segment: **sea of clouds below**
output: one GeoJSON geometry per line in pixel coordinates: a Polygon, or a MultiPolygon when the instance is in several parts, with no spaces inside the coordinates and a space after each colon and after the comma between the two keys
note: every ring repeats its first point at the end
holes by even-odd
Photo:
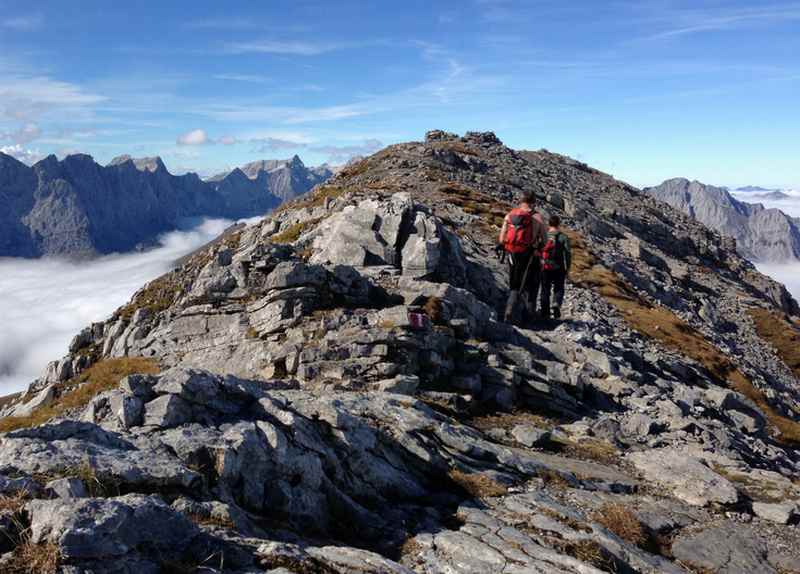
{"type": "MultiPolygon", "coordinates": [[[[791,217],[800,218],[800,190],[781,190],[790,197],[776,200],[758,197],[762,193],[746,192],[734,192],[733,194],[737,199],[750,203],[760,203],[767,208],[775,208],[779,209],[791,217]]],[[[785,264],[757,264],[758,270],[785,284],[796,299],[800,300],[800,262],[785,264]]]]}
{"type": "Polygon", "coordinates": [[[179,258],[193,251],[222,233],[233,222],[223,219],[205,219],[189,229],[167,233],[159,238],[159,247],[143,252],[104,256],[90,261],[78,262],[52,258],[36,259],[0,258],[0,396],[25,389],[29,383],[42,374],[48,362],[60,358],[65,354],[72,337],[88,324],[108,318],[114,310],[126,302],[143,285],[171,269],[179,258]]]}

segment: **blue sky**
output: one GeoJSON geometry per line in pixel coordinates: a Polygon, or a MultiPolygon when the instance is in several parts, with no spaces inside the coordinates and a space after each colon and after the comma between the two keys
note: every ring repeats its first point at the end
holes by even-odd
{"type": "Polygon", "coordinates": [[[720,185],[754,184],[800,188],[800,2],[686,1],[610,1],[492,0],[373,2],[264,1],[260,2],[82,1],[74,2],[0,0],[0,148],[28,161],[47,153],[86,152],[103,163],[120,154],[162,156],[172,172],[196,171],[204,175],[257,159],[299,155],[308,163],[339,162],[390,143],[421,139],[426,129],[493,130],[510,147],[551,150],[571,155],[636,185],[650,185],[672,176],[685,176],[720,185]]]}

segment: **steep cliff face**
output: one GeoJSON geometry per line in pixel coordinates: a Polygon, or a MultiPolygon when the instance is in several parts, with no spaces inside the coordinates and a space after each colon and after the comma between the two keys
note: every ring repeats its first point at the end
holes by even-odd
{"type": "Polygon", "coordinates": [[[326,184],[282,207],[261,223],[233,230],[141,290],[109,320],[88,327],[76,336],[66,357],[52,364],[24,397],[5,406],[0,428],[0,491],[25,493],[8,511],[5,566],[19,564],[32,544],[48,549],[71,572],[159,572],[178,564],[223,572],[460,573],[729,572],[733,563],[752,573],[800,570],[797,529],[800,467],[798,305],[780,285],[759,274],[720,234],[608,175],[555,153],[511,151],[489,132],[457,136],[435,130],[424,141],[395,145],[346,168],[326,184]],[[538,192],[543,213],[562,215],[575,252],[563,322],[514,327],[496,320],[506,292],[506,270],[493,254],[494,241],[504,213],[523,189],[538,192]]]}
{"type": "Polygon", "coordinates": [[[293,161],[280,163],[262,177],[250,178],[238,169],[210,182],[204,182],[195,174],[171,175],[159,157],[134,159],[122,155],[105,166],[98,165],[90,156],[76,154],[59,161],[52,155],[30,168],[8,156],[0,154],[0,193],[9,207],[2,215],[4,225],[0,229],[0,256],[33,257],[43,255],[91,256],[95,254],[127,251],[152,241],[158,234],[175,228],[181,219],[198,216],[240,218],[263,214],[277,206],[283,199],[304,192],[325,179],[325,174],[315,174],[293,161]],[[272,193],[274,188],[280,196],[272,193]]]}
{"type": "Polygon", "coordinates": [[[795,220],[777,209],[766,209],[763,205],[743,202],[736,199],[726,189],[705,185],[699,182],[679,178],[666,181],[658,186],[644,189],[644,191],[695,218],[702,223],[736,240],[737,248],[742,255],[753,261],[762,262],[783,262],[800,260],[800,228],[795,220]]]}

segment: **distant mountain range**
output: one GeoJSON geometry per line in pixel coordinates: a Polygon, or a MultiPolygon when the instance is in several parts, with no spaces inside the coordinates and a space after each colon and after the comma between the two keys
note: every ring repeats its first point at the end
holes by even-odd
{"type": "MultiPolygon", "coordinates": [[[[783,262],[800,260],[800,221],[775,208],[769,209],[760,204],[741,201],[733,197],[727,188],[711,186],[681,178],[667,180],[658,186],[643,189],[649,194],[690,215],[702,223],[736,239],[738,252],[745,257],[756,262],[783,262]]],[[[780,191],[749,186],[736,190],[751,193],[753,198],[766,200],[785,199],[792,197],[780,191]]]]}
{"type": "Polygon", "coordinates": [[[0,252],[0,256],[35,257],[49,255],[84,257],[107,253],[128,251],[150,244],[158,234],[177,228],[181,219],[200,216],[234,218],[250,217],[266,213],[284,201],[306,192],[332,175],[333,171],[327,165],[308,169],[297,155],[288,160],[271,160],[251,163],[205,181],[196,174],[172,175],[159,157],[133,159],[128,155],[117,157],[104,167],[90,156],[82,154],[71,155],[59,161],[53,154],[30,167],[8,155],[0,153],[0,252]]]}

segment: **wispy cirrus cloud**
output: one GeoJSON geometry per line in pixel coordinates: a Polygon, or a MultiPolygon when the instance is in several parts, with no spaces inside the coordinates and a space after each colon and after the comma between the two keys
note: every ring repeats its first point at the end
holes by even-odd
{"type": "Polygon", "coordinates": [[[193,112],[221,121],[246,122],[274,122],[286,124],[298,124],[329,121],[351,118],[367,114],[369,111],[366,106],[355,104],[303,108],[299,107],[269,106],[251,104],[245,102],[236,104],[228,103],[212,103],[197,107],[193,112]]]}
{"type": "Polygon", "coordinates": [[[366,139],[361,144],[353,145],[337,146],[331,145],[315,147],[310,148],[311,151],[327,155],[330,161],[335,162],[345,162],[357,156],[363,156],[370,155],[383,148],[384,144],[380,140],[374,139],[366,139]]]}
{"type": "Polygon", "coordinates": [[[32,123],[30,124],[26,124],[15,130],[0,132],[0,140],[8,140],[15,144],[27,144],[39,138],[42,132],[38,125],[32,123]]]}
{"type": "Polygon", "coordinates": [[[0,28],[4,28],[22,32],[34,31],[42,28],[44,24],[44,19],[42,14],[30,14],[10,17],[0,20],[0,28]]]}
{"type": "Polygon", "coordinates": [[[252,53],[284,55],[315,56],[342,49],[349,46],[349,44],[343,43],[323,43],[303,41],[258,40],[247,42],[235,42],[226,44],[224,48],[225,52],[236,55],[252,53]]]}
{"type": "Polygon", "coordinates": [[[183,28],[200,30],[205,29],[245,30],[259,28],[259,23],[254,18],[232,17],[230,18],[211,18],[190,20],[184,23],[183,28]]]}
{"type": "Polygon", "coordinates": [[[107,100],[104,96],[88,92],[78,85],[54,79],[45,75],[32,75],[16,68],[4,68],[0,65],[0,117],[23,121],[30,121],[53,109],[72,109],[89,106],[107,100]]]}
{"type": "Polygon", "coordinates": [[[776,24],[800,21],[800,4],[796,3],[789,4],[766,4],[744,8],[724,8],[708,9],[696,8],[680,10],[672,8],[651,13],[648,18],[656,23],[661,23],[662,30],[639,38],[639,40],[664,40],[710,32],[732,31],[761,25],[776,24]]]}
{"type": "Polygon", "coordinates": [[[272,137],[266,137],[268,138],[255,139],[251,139],[250,143],[256,144],[253,148],[253,153],[270,153],[284,150],[305,148],[307,144],[297,141],[272,137]]]}
{"type": "Polygon", "coordinates": [[[252,74],[235,74],[230,73],[226,74],[217,74],[213,76],[214,79],[224,81],[240,82],[262,84],[271,82],[270,78],[265,76],[252,74]]]}

